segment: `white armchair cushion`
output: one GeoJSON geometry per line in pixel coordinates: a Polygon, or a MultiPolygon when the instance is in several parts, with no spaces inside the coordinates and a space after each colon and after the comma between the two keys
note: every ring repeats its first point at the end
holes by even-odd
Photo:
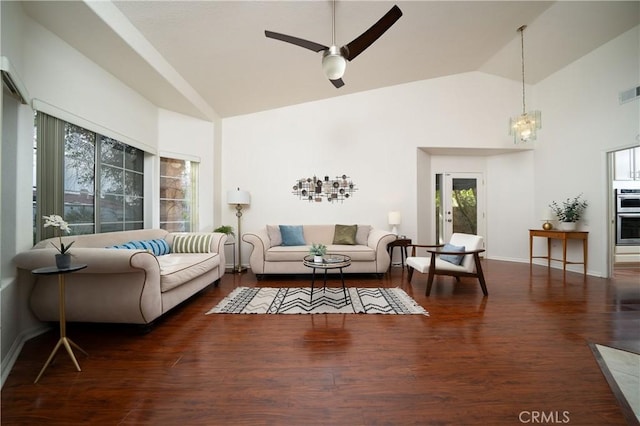
{"type": "MultiPolygon", "coordinates": [[[[417,271],[423,273],[428,273],[430,265],[431,259],[430,255],[425,257],[408,257],[406,260],[406,265],[413,268],[417,271]]],[[[464,267],[460,265],[456,265],[446,261],[441,260],[440,258],[436,258],[436,269],[441,270],[467,272],[464,267]]]]}
{"type": "MultiPolygon", "coordinates": [[[[449,244],[461,247],[465,247],[465,251],[471,251],[481,249],[482,247],[483,237],[469,234],[453,233],[449,244]]],[[[444,261],[438,257],[436,259],[436,270],[456,271],[471,273],[475,273],[475,265],[472,254],[465,255],[460,265],[457,265],[444,261]]],[[[409,257],[405,260],[407,265],[422,273],[427,273],[429,269],[431,260],[430,255],[422,257],[409,257]]],[[[444,248],[439,249],[444,250],[444,248]]]]}

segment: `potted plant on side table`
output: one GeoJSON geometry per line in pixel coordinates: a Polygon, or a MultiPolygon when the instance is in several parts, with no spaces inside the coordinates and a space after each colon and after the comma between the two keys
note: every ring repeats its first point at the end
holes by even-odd
{"type": "Polygon", "coordinates": [[[235,238],[235,234],[232,226],[224,225],[222,225],[212,231],[215,232],[222,233],[235,238]]]}
{"type": "Polygon", "coordinates": [[[574,199],[568,198],[562,202],[561,206],[557,203],[554,200],[549,206],[555,214],[560,222],[560,229],[566,231],[575,231],[577,224],[588,205],[587,201],[581,200],[582,194],[577,195],[574,199]]]}
{"type": "Polygon", "coordinates": [[[68,233],[72,232],[68,224],[61,216],[53,214],[55,215],[43,216],[45,228],[53,226],[55,235],[59,240],[59,247],[52,243],[52,244],[60,254],[55,254],[56,266],[60,269],[69,269],[71,262],[71,255],[69,251],[74,242],[74,240],[65,246],[62,240],[62,232],[68,233]]]}

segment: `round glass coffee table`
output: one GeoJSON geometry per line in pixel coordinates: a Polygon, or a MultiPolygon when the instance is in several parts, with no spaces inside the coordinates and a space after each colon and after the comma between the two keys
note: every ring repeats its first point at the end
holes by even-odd
{"type": "Polygon", "coordinates": [[[314,262],[314,255],[308,255],[304,257],[303,262],[304,265],[312,269],[311,300],[313,300],[313,295],[316,269],[324,270],[324,288],[326,288],[326,283],[327,271],[331,269],[338,269],[339,271],[346,304],[348,299],[344,281],[343,268],[347,267],[351,265],[351,260],[350,256],[338,254],[331,254],[321,257],[323,258],[322,262],[314,262]]]}

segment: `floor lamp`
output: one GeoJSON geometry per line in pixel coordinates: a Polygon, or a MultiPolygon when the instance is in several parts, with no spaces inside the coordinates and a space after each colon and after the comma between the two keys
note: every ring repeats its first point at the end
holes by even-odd
{"type": "Polygon", "coordinates": [[[236,190],[231,190],[227,191],[227,204],[236,206],[236,214],[238,222],[237,228],[238,242],[237,246],[238,254],[238,264],[234,266],[234,272],[242,272],[247,269],[242,266],[241,247],[242,236],[241,231],[241,221],[243,205],[250,205],[251,199],[250,192],[238,189],[236,190]]]}

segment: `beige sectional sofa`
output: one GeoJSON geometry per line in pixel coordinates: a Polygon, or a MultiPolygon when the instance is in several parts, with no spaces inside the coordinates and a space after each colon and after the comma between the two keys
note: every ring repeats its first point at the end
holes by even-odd
{"type": "MultiPolygon", "coordinates": [[[[387,249],[388,243],[396,239],[395,235],[385,231],[373,228],[369,225],[357,225],[357,229],[353,244],[335,243],[336,225],[332,224],[323,225],[297,225],[302,227],[303,240],[297,245],[287,245],[283,243],[279,225],[268,225],[259,231],[244,233],[242,239],[253,246],[249,261],[251,270],[259,277],[265,274],[309,274],[311,270],[303,264],[302,260],[309,252],[311,245],[321,243],[327,245],[327,254],[344,254],[350,256],[352,260],[352,265],[344,269],[343,273],[372,273],[381,274],[387,272],[390,264],[390,259],[387,249]]],[[[348,225],[337,225],[343,228],[348,225]]]]}
{"type": "MultiPolygon", "coordinates": [[[[146,229],[98,234],[70,236],[63,237],[64,245],[74,241],[70,251],[72,255],[72,264],[87,264],[88,268],[65,275],[66,293],[66,321],[112,323],[148,324],[212,283],[216,283],[225,272],[224,244],[228,236],[220,233],[172,233],[159,229],[146,229]],[[164,240],[171,253],[157,256],[144,249],[111,248],[130,241],[164,240]]],[[[30,297],[30,306],[36,317],[43,321],[55,321],[59,320],[58,305],[58,275],[34,275],[30,272],[38,267],[55,266],[56,249],[50,243],[58,244],[58,238],[40,241],[31,249],[17,255],[13,260],[19,270],[19,279],[33,286],[30,297]]]]}

